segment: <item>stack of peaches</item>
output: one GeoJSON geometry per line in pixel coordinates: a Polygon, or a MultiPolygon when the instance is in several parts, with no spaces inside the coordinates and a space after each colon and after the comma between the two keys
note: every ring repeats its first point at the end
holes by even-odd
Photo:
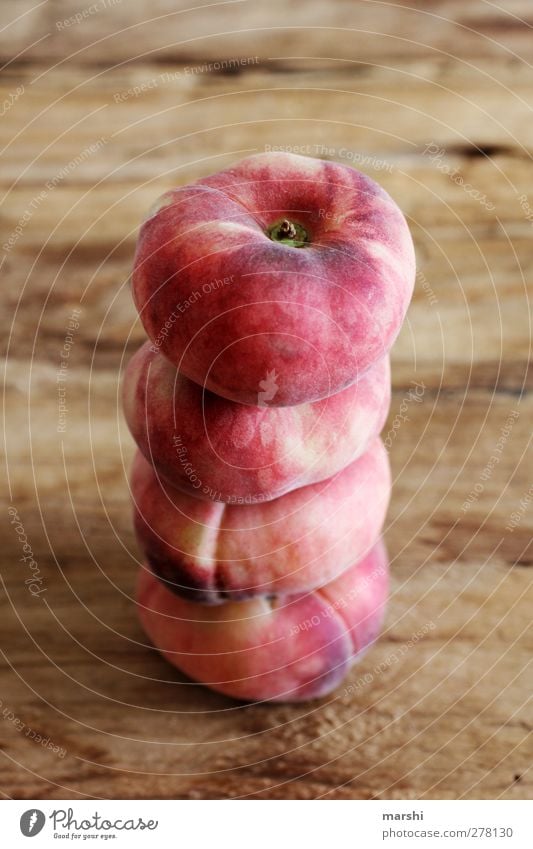
{"type": "Polygon", "coordinates": [[[379,437],[390,403],[389,351],[404,319],[414,283],[414,252],[407,224],[395,201],[374,181],[351,167],[285,153],[263,153],[248,158],[233,167],[163,195],[141,225],[133,274],[133,297],[149,339],[130,361],[123,384],[126,419],[138,447],[131,480],[136,534],[146,560],[139,573],[138,610],[146,634],[161,653],[190,678],[238,699],[292,701],[320,697],[332,691],[380,632],[388,590],[388,558],[380,537],[390,495],[389,458],[379,437]]]}

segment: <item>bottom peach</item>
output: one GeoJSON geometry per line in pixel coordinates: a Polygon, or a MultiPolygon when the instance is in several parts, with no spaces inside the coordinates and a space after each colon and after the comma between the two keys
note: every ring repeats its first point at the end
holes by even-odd
{"type": "Polygon", "coordinates": [[[231,602],[217,607],[201,605],[176,596],[163,585],[146,566],[141,569],[138,587],[138,612],[144,630],[155,646],[167,660],[191,678],[227,695],[243,700],[296,701],[320,697],[330,692],[340,683],[354,661],[376,638],[382,624],[388,589],[388,558],[381,540],[363,560],[347,569],[341,576],[320,589],[283,599],[258,599],[242,602],[231,602]]]}

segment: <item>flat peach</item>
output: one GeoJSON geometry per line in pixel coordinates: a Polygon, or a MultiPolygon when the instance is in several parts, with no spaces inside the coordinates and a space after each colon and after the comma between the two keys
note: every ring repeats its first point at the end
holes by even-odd
{"type": "Polygon", "coordinates": [[[223,171],[166,193],[153,207],[139,233],[132,280],[135,303],[151,342],[186,376],[215,393],[238,402],[257,405],[264,399],[272,406],[289,406],[317,400],[344,390],[389,351],[401,327],[414,287],[415,261],[413,245],[405,218],[393,199],[373,179],[346,165],[280,152],[256,154],[223,171]]]}
{"type": "Polygon", "coordinates": [[[345,469],[325,481],[300,488],[272,501],[238,505],[200,500],[184,494],[160,479],[139,451],[132,472],[131,487],[135,510],[135,528],[140,545],[152,569],[174,592],[204,603],[210,603],[277,594],[285,595],[303,592],[325,584],[335,578],[352,563],[362,558],[375,543],[381,531],[390,495],[390,472],[388,456],[381,441],[376,438],[364,454],[345,469]]]}
{"type": "Polygon", "coordinates": [[[377,436],[384,424],[390,403],[390,367],[388,357],[384,358],[349,388],[324,400],[293,407],[253,407],[226,400],[206,391],[180,373],[146,342],[133,357],[127,368],[123,385],[124,410],[130,430],[144,456],[156,467],[158,473],[179,489],[201,498],[237,503],[243,499],[268,500],[279,497],[293,489],[323,480],[333,475],[361,455],[371,440],[377,436]]]}
{"type": "Polygon", "coordinates": [[[144,630],[154,645],[168,661],[194,680],[222,693],[242,700],[297,701],[325,696],[337,687],[353,664],[376,638],[382,624],[388,589],[388,561],[384,545],[380,541],[366,557],[325,588],[283,600],[258,599],[214,607],[199,605],[175,596],[144,566],[140,571],[138,590],[138,613],[144,630]]]}

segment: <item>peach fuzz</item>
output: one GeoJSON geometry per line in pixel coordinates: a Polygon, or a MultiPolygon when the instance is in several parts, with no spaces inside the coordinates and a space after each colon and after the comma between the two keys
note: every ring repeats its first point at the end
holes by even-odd
{"type": "Polygon", "coordinates": [[[172,591],[195,601],[210,604],[276,594],[287,595],[307,591],[335,579],[341,572],[368,552],[380,534],[386,513],[390,492],[390,473],[388,456],[381,441],[377,438],[364,454],[345,469],[325,481],[297,489],[278,499],[266,502],[235,505],[200,500],[182,493],[162,480],[138,451],[133,467],[131,483],[137,539],[152,570],[172,591]]]}
{"type": "Polygon", "coordinates": [[[352,665],[376,638],[382,625],[388,589],[388,559],[381,540],[363,559],[326,587],[286,599],[260,599],[214,607],[206,607],[177,597],[162,585],[146,566],[141,569],[138,584],[138,613],[143,629],[153,644],[168,661],[191,678],[229,696],[242,700],[297,701],[325,696],[339,685],[352,665]]]}
{"type": "Polygon", "coordinates": [[[294,407],[252,407],[223,399],[205,390],[179,373],[165,358],[146,342],[132,358],[126,371],[123,384],[123,407],[130,430],[140,450],[162,476],[179,489],[200,498],[236,503],[249,499],[270,500],[281,496],[293,489],[323,480],[333,475],[358,457],[383,428],[390,402],[390,367],[388,357],[384,358],[348,389],[321,401],[294,407]]]}
{"type": "Polygon", "coordinates": [[[170,190],[157,201],[140,230],[133,270],[133,296],[150,341],[187,377],[218,395],[254,406],[264,397],[272,407],[296,405],[327,397],[349,386],[389,351],[400,329],[413,291],[415,269],[414,248],[405,218],[392,198],[371,178],[346,165],[280,152],[256,154],[229,168],[190,185],[170,190]]]}

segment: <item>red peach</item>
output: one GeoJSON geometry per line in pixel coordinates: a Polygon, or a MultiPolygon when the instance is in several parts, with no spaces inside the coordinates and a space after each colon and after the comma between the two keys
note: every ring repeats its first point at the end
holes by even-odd
{"type": "Polygon", "coordinates": [[[168,191],[155,205],[141,229],[134,263],[133,290],[136,305],[151,342],[186,376],[222,397],[253,405],[267,401],[271,406],[297,405],[323,398],[349,386],[389,351],[401,326],[413,290],[415,266],[413,246],[407,224],[396,203],[376,182],[349,166],[285,153],[264,153],[249,157],[235,166],[187,186],[168,191]]]}
{"type": "Polygon", "coordinates": [[[134,463],[131,486],[135,510],[135,527],[139,543],[154,573],[176,593],[200,602],[211,604],[265,595],[300,593],[323,585],[337,577],[350,564],[362,558],[374,544],[382,528],[390,493],[390,473],[388,456],[381,441],[377,438],[364,454],[345,469],[325,481],[297,489],[280,498],[267,502],[231,505],[210,501],[203,501],[182,493],[157,477],[155,471],[139,452],[134,463]]]}
{"type": "Polygon", "coordinates": [[[358,457],[383,426],[390,402],[390,368],[387,356],[349,388],[324,400],[294,407],[253,407],[226,400],[205,390],[179,373],[161,354],[153,351],[147,342],[134,356],[126,371],[123,387],[124,410],[130,430],[141,451],[163,477],[179,489],[200,498],[236,503],[243,499],[272,500],[292,490],[330,477],[358,457]]]}
{"type": "Polygon", "coordinates": [[[147,567],[141,568],[138,586],[138,614],[147,636],[166,659],[191,678],[229,696],[243,700],[298,701],[324,696],[336,688],[352,665],[376,638],[383,620],[388,588],[388,559],[381,540],[367,556],[326,587],[287,599],[257,600],[230,603],[217,607],[207,607],[177,597],[166,589],[147,567]]]}

